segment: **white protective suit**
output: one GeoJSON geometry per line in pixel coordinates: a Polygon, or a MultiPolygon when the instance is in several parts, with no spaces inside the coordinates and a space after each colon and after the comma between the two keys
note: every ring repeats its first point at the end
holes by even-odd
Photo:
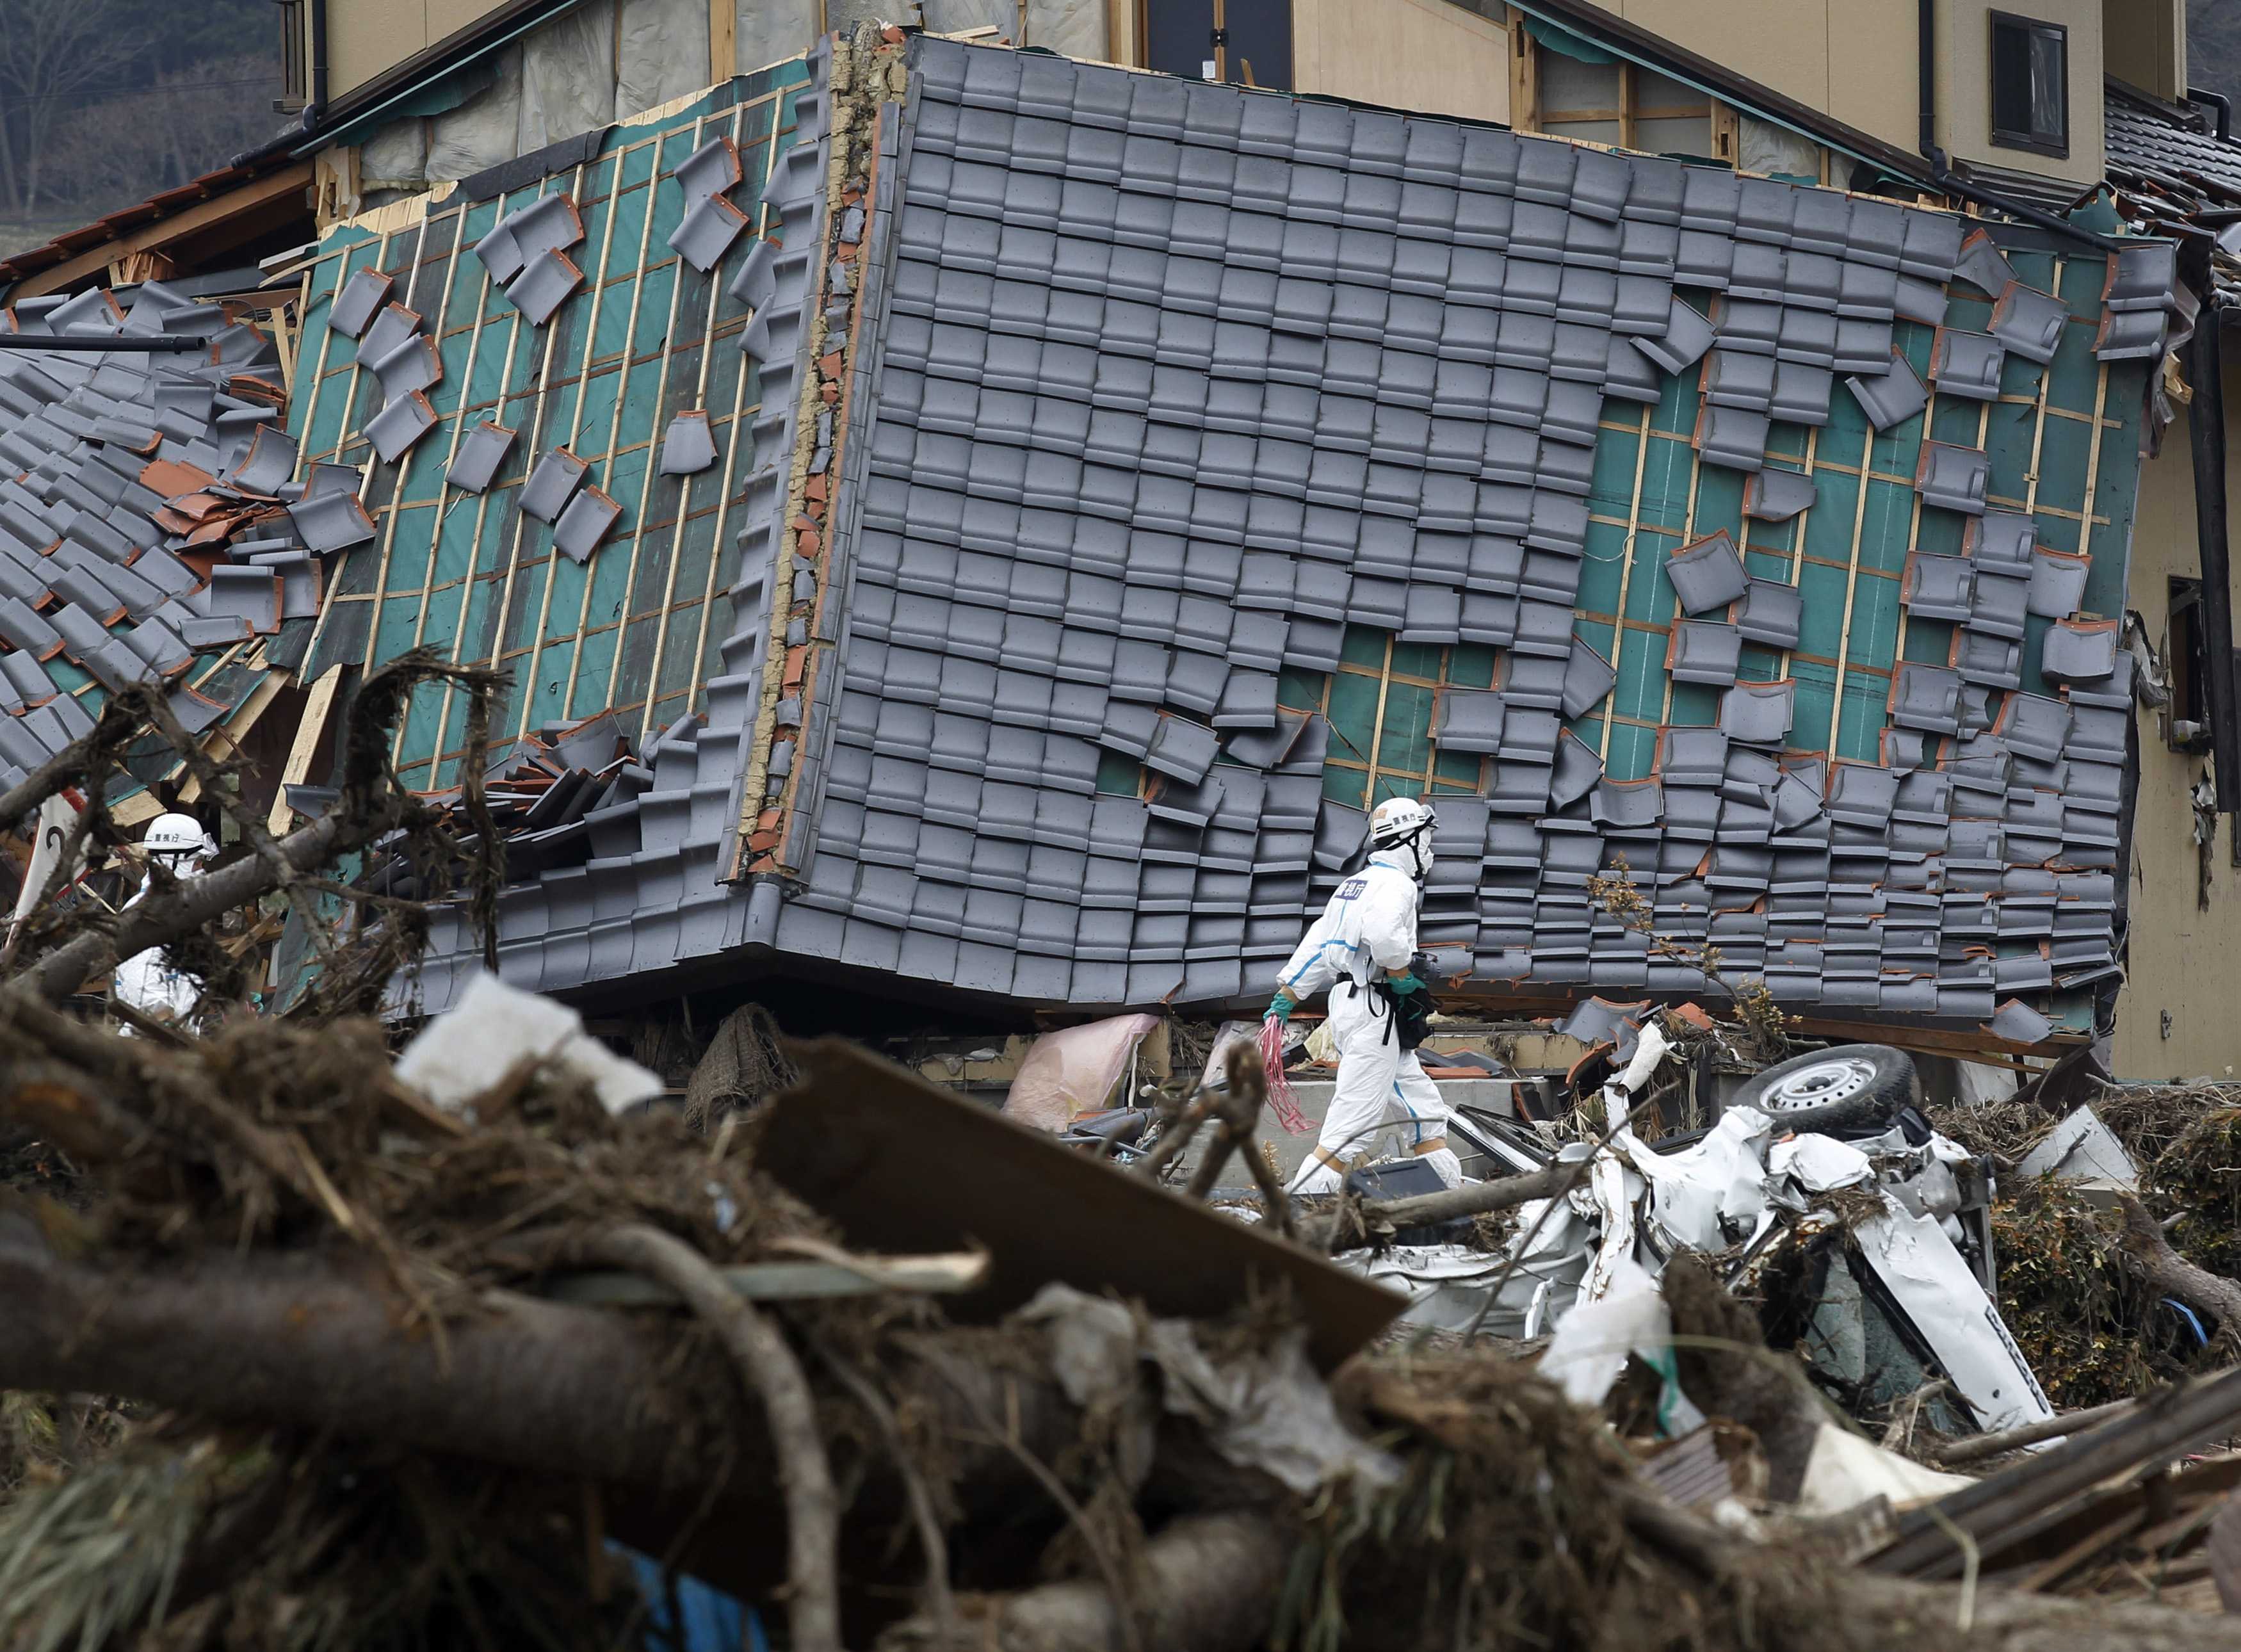
{"type": "Polygon", "coordinates": [[[1388,1122],[1409,1125],[1412,1150],[1429,1160],[1448,1187],[1461,1185],[1460,1162],[1445,1144],[1448,1108],[1413,1050],[1402,1050],[1387,1003],[1369,986],[1382,972],[1405,972],[1415,951],[1419,891],[1403,850],[1374,851],[1363,869],[1344,881],[1285,966],[1279,984],[1296,1003],[1328,989],[1329,1023],[1340,1060],[1334,1096],[1314,1150],[1290,1185],[1295,1195],[1337,1192],[1346,1160],[1363,1154],[1375,1128],[1388,1122]]]}
{"type": "MultiPolygon", "coordinates": [[[[112,990],[117,1000],[154,1019],[172,1022],[186,1021],[198,1007],[205,985],[198,976],[172,966],[163,948],[149,948],[121,961],[112,975],[112,990]]],[[[153,822],[142,846],[151,861],[162,860],[178,879],[192,879],[215,851],[197,821],[190,816],[168,813],[153,822]]],[[[147,897],[152,883],[146,880],[126,904],[128,908],[147,897]]]]}
{"type": "Polygon", "coordinates": [[[204,984],[197,975],[172,966],[164,949],[151,947],[117,964],[111,980],[116,999],[144,1014],[169,1022],[184,1022],[199,1005],[204,984]]]}

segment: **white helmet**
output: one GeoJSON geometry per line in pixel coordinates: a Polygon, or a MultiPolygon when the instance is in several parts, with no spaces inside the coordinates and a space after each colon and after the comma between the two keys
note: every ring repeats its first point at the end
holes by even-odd
{"type": "Polygon", "coordinates": [[[158,860],[175,873],[191,862],[205,859],[215,853],[215,849],[199,822],[191,815],[169,812],[154,819],[142,839],[142,851],[152,861],[158,860]]]}
{"type": "Polygon", "coordinates": [[[1433,859],[1432,834],[1437,820],[1433,809],[1417,799],[1395,797],[1378,805],[1370,817],[1369,840],[1373,852],[1408,848],[1412,860],[1412,876],[1421,884],[1428,876],[1433,859]]]}

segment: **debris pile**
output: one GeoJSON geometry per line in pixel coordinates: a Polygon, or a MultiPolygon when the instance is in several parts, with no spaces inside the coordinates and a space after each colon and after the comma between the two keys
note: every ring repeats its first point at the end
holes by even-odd
{"type": "MultiPolygon", "coordinates": [[[[198,1038],[124,1038],[0,987],[0,1114],[89,1190],[74,1206],[18,1187],[0,1207],[0,1384],[19,1395],[121,1395],[137,1408],[72,1422],[89,1445],[59,1455],[57,1401],[10,1398],[10,1435],[41,1442],[0,1495],[0,1644],[303,1649],[521,1639],[603,1652],[645,1635],[649,1607],[621,1553],[655,1557],[786,1621],[794,1648],[1702,1647],[1870,1647],[1928,1634],[1999,1646],[2241,1647],[2241,1629],[2153,1605],[2049,1600],[2046,1588],[2139,1594],[2125,1562],[2213,1528],[2224,1482],[2203,1469],[2150,1487],[2137,1474],[2241,1425],[2233,1380],[2143,1405],[1980,1482],[1912,1463],[1854,1431],[1797,1359],[1763,1338],[1810,1241],[1871,1251],[1876,1227],[1943,1232],[1957,1146],[1774,1132],[1748,1107],[1671,1154],[1634,1137],[1629,1120],[1657,1086],[1663,1034],[1646,1028],[1587,1140],[1535,1173],[1383,1206],[1348,1197],[1283,1223],[1244,1224],[838,1043],[790,1046],[799,1086],[701,1132],[567,1013],[485,978],[392,1063],[378,1024],[348,1018],[231,1020],[198,1038]],[[1400,1255],[1391,1233],[1469,1201],[1518,1218],[1496,1261],[1543,1254],[1532,1229],[1569,1225],[1586,1268],[1562,1286],[1540,1274],[1546,1350],[1500,1336],[1428,1348],[1381,1334],[1408,1303],[1320,1254],[1400,1255]],[[2122,1529],[2105,1551],[2082,1547],[2082,1526],[2122,1529]],[[1971,1533],[1968,1580],[1945,1525],[1971,1533]]],[[[1264,1093],[1256,1049],[1234,1040],[1216,1094],[1185,1098],[1231,1148],[1251,1133],[1264,1093]]],[[[1892,1408],[1891,1445],[1943,1440],[1921,1403],[1892,1408]]]]}

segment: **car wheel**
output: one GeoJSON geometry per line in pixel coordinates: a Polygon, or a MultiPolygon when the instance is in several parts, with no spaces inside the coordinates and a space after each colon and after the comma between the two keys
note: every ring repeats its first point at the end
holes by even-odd
{"type": "Polygon", "coordinates": [[[1841,1045],[1786,1060],[1759,1073],[1729,1100],[1728,1107],[1748,1106],[1766,1114],[1780,1130],[1822,1133],[1875,1127],[1888,1124],[1901,1107],[1920,1101],[1919,1084],[1912,1060],[1903,1050],[1876,1044],[1841,1045]]]}

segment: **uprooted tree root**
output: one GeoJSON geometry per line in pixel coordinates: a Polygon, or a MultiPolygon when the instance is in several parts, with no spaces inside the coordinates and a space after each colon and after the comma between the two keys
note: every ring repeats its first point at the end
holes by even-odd
{"type": "MultiPolygon", "coordinates": [[[[2158,1280],[2154,1247],[2143,1229],[2128,1242],[2121,1214],[2097,1207],[2073,1185],[2054,1178],[2024,1178],[2009,1170],[1992,1215],[1994,1249],[2000,1267],[2002,1315],[2056,1405],[2066,1408],[2101,1404],[2230,1360],[2232,1350],[2222,1336],[2204,1343],[2161,1301],[2175,1294],[2200,1313],[2210,1306],[2158,1280]]],[[[2105,1088],[2093,1103],[2096,1114],[2124,1147],[2139,1169],[2144,1197],[2155,1214],[2176,1215],[2168,1247],[2196,1267],[2227,1281],[2241,1274],[2241,1087],[2201,1085],[2105,1088]]],[[[2014,1167],[2056,1127],[2057,1118],[2026,1100],[1942,1109],[1935,1116],[1936,1127],[1963,1145],[2014,1167]]]]}

